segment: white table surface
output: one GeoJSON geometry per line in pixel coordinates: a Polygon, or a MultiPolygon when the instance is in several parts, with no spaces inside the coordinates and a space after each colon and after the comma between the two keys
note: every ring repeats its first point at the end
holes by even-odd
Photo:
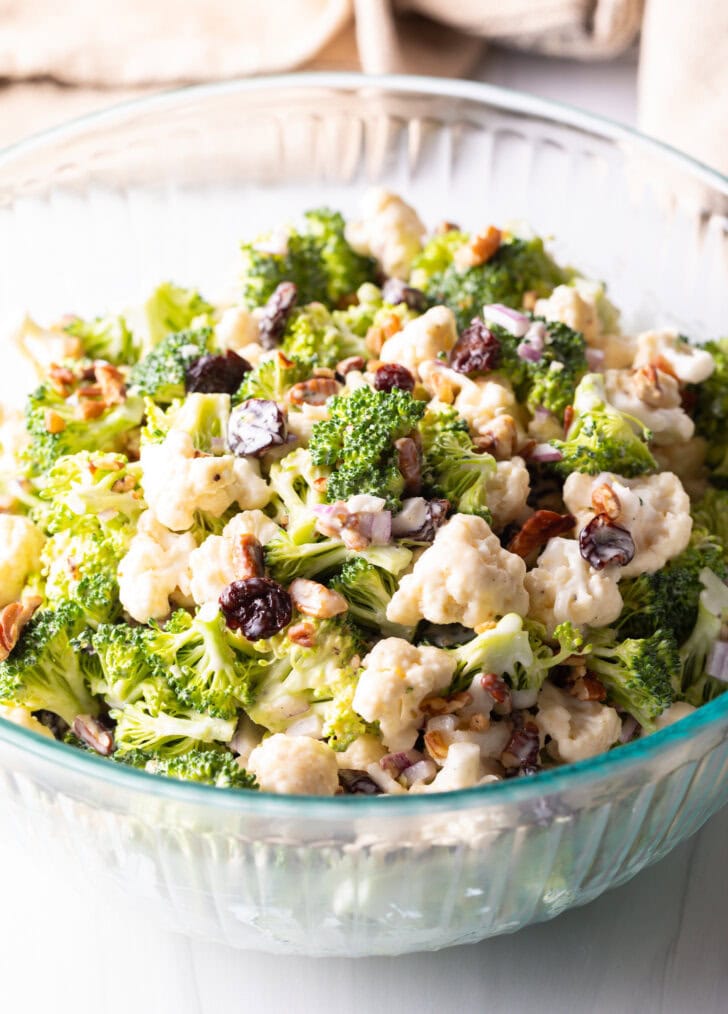
{"type": "MultiPolygon", "coordinates": [[[[625,886],[554,921],[476,945],[394,959],[323,959],[285,958],[241,952],[189,940],[139,921],[129,903],[89,884],[83,898],[68,896],[58,870],[32,866],[13,841],[0,834],[2,901],[0,905],[0,1013],[5,1014],[86,1011],[102,1014],[215,1014],[239,1011],[338,1012],[352,1014],[382,1010],[418,1014],[481,1011],[497,1014],[616,1012],[709,1014],[728,1011],[728,878],[725,861],[728,824],[727,809],[691,840],[625,886]]],[[[585,65],[494,52],[484,62],[479,77],[554,98],[630,123],[635,119],[635,67],[631,56],[615,64],[585,65]]]]}

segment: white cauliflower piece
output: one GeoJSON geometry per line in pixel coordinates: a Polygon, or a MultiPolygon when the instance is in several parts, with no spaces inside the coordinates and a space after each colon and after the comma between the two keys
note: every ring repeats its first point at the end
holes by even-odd
{"type": "Polygon", "coordinates": [[[358,737],[343,751],[337,751],[336,756],[339,767],[344,769],[366,771],[371,764],[377,764],[386,755],[387,751],[380,740],[375,735],[365,734],[358,737]]]}
{"type": "Polygon", "coordinates": [[[603,285],[592,280],[577,278],[572,284],[557,286],[548,298],[535,301],[534,313],[551,321],[559,321],[582,333],[588,346],[601,353],[603,357],[600,368],[623,368],[632,365],[636,350],[635,338],[618,334],[618,312],[606,296],[603,285]]]}
{"type": "Polygon", "coordinates": [[[620,717],[615,709],[598,702],[578,700],[547,681],[539,693],[535,721],[542,735],[552,737],[546,749],[554,759],[566,763],[573,763],[606,752],[618,741],[622,726],[620,717]]]}
{"type": "Polygon", "coordinates": [[[423,315],[408,322],[403,329],[397,332],[384,342],[378,357],[380,361],[400,364],[404,366],[417,378],[420,363],[436,360],[440,352],[450,353],[458,338],[454,315],[447,306],[434,306],[423,315]]]}
{"type": "Polygon", "coordinates": [[[37,719],[28,709],[20,706],[0,704],[0,717],[14,724],[43,736],[53,739],[55,738],[51,730],[37,719]]]}
{"type": "Polygon", "coordinates": [[[495,374],[490,374],[486,377],[470,380],[462,375],[460,383],[460,389],[454,401],[454,409],[467,421],[472,437],[485,436],[489,433],[489,424],[496,418],[503,415],[509,415],[517,425],[518,435],[518,442],[523,442],[524,437],[523,420],[523,411],[517,400],[510,384],[506,379],[495,374]]]}
{"type": "Polygon", "coordinates": [[[407,750],[415,744],[418,730],[425,720],[420,707],[423,700],[435,692],[446,688],[451,682],[456,666],[455,659],[444,650],[428,646],[417,647],[400,638],[391,637],[379,641],[365,658],[352,703],[353,709],[368,722],[378,722],[384,746],[393,751],[407,750]]]}
{"type": "Polygon", "coordinates": [[[255,775],[262,791],[280,794],[331,796],[338,791],[338,766],[335,752],[326,743],[303,736],[290,737],[280,732],[265,739],[251,751],[246,768],[255,775]]]}
{"type": "Polygon", "coordinates": [[[511,611],[525,616],[528,606],[528,595],[523,584],[527,568],[521,558],[503,549],[498,539],[483,519],[473,515],[455,514],[438,532],[432,545],[419,557],[411,573],[402,578],[400,584],[387,609],[387,619],[411,626],[423,618],[435,623],[460,623],[473,629],[511,611]]]}
{"type": "Polygon", "coordinates": [[[377,188],[367,192],[362,203],[362,218],[347,223],[345,237],[354,250],[360,254],[374,256],[386,275],[404,279],[409,276],[412,262],[421,249],[425,228],[416,211],[399,196],[385,189],[377,188]]]}
{"type": "Polygon", "coordinates": [[[19,599],[29,574],[39,569],[41,552],[45,541],[42,531],[25,516],[6,514],[0,514],[0,608],[19,599]]]}
{"type": "Polygon", "coordinates": [[[637,350],[634,361],[635,368],[652,365],[659,367],[661,361],[666,362],[677,379],[683,383],[701,383],[711,375],[715,368],[715,362],[711,354],[704,349],[693,346],[681,339],[677,331],[670,330],[644,332],[637,337],[637,350]]]}
{"type": "Polygon", "coordinates": [[[185,531],[193,525],[195,511],[208,511],[213,517],[219,517],[232,503],[237,502],[243,510],[266,506],[270,496],[270,490],[260,474],[258,463],[247,458],[239,458],[229,454],[218,456],[196,454],[191,434],[179,430],[171,430],[162,443],[152,443],[142,446],[140,458],[143,473],[141,481],[146,502],[157,519],[172,531],[185,531]]]}
{"type": "Polygon", "coordinates": [[[240,576],[236,573],[234,558],[234,544],[243,535],[253,535],[262,545],[266,545],[273,537],[282,531],[278,525],[259,510],[241,512],[230,520],[219,536],[213,535],[208,536],[201,545],[190,554],[189,560],[190,574],[190,592],[195,602],[200,605],[209,602],[217,602],[224,588],[240,576]]]}
{"type": "Polygon", "coordinates": [[[656,369],[653,375],[647,375],[641,370],[606,370],[604,379],[607,400],[614,408],[637,419],[652,431],[654,444],[669,444],[688,441],[694,434],[694,421],[684,412],[678,382],[668,374],[656,369]]]}
{"type": "Polygon", "coordinates": [[[652,452],[661,471],[671,472],[677,475],[692,500],[701,499],[708,487],[709,472],[705,462],[708,449],[708,442],[702,436],[696,436],[686,442],[654,446],[652,452]]]}
{"type": "Polygon", "coordinates": [[[260,310],[251,310],[241,305],[233,305],[223,311],[215,328],[216,341],[222,350],[230,349],[241,355],[250,362],[253,367],[257,365],[265,350],[259,341],[260,334],[259,329],[260,310]]]}
{"type": "Polygon", "coordinates": [[[558,285],[547,298],[538,299],[535,304],[534,314],[543,317],[548,321],[561,322],[573,329],[582,333],[587,343],[591,344],[601,333],[601,325],[594,301],[571,285],[558,285]]]}
{"type": "Polygon", "coordinates": [[[522,523],[531,512],[526,502],[530,492],[530,477],[524,461],[521,457],[516,456],[510,460],[497,462],[495,475],[487,481],[487,505],[493,516],[493,529],[501,530],[511,523],[522,523]]]}
{"type": "Polygon", "coordinates": [[[595,514],[592,504],[592,493],[603,484],[609,484],[620,503],[620,513],[616,523],[629,531],[635,544],[635,554],[631,562],[625,566],[608,568],[619,579],[656,572],[687,547],[692,529],[689,498],[677,476],[670,472],[629,479],[607,473],[592,476],[576,473],[570,474],[564,485],[563,498],[568,511],[576,517],[579,532],[591,521],[595,514]]]}
{"type": "MultiPolygon", "coordinates": [[[[298,408],[289,410],[287,416],[288,433],[296,438],[300,446],[306,446],[310,440],[314,424],[319,421],[326,420],[329,416],[329,410],[326,404],[322,405],[313,405],[303,404],[298,408]]],[[[286,453],[291,447],[285,447],[286,453]]]]}
{"type": "MultiPolygon", "coordinates": [[[[666,728],[671,725],[692,713],[697,709],[694,706],[684,701],[677,701],[672,704],[660,715],[655,719],[655,730],[657,731],[666,728]]],[[[649,731],[643,730],[641,735],[649,735],[649,731]]]]}
{"type": "MultiPolygon", "coordinates": [[[[455,742],[450,745],[442,767],[430,784],[422,784],[417,786],[417,791],[424,793],[450,791],[472,787],[481,781],[484,772],[479,748],[476,743],[466,742],[455,742]]],[[[493,775],[486,780],[497,780],[493,775]]]]}
{"type": "Polygon", "coordinates": [[[151,619],[162,619],[168,615],[170,610],[169,598],[177,593],[187,597],[190,592],[189,556],[197,545],[191,533],[178,534],[171,532],[160,523],[148,509],[140,516],[136,533],[118,567],[119,597],[122,605],[129,615],[140,623],[144,623],[151,619]]]}
{"type": "Polygon", "coordinates": [[[569,621],[579,626],[603,627],[616,620],[622,610],[623,602],[612,567],[597,571],[581,556],[578,541],[557,537],[551,538],[537,561],[537,566],[526,575],[525,584],[530,597],[529,616],[543,622],[550,631],[563,622],[569,621]]]}

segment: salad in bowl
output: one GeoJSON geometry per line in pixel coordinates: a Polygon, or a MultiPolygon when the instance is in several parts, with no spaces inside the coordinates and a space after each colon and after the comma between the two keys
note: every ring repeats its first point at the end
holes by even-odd
{"type": "Polygon", "coordinates": [[[219,302],[165,281],[139,310],[92,319],[69,316],[46,327],[26,319],[16,339],[41,376],[23,414],[4,411],[0,436],[0,715],[119,764],[165,776],[251,791],[322,796],[432,793],[521,777],[595,756],[666,726],[724,691],[728,679],[728,339],[697,343],[670,329],[625,335],[603,285],[554,260],[542,239],[515,228],[423,224],[416,210],[390,191],[368,193],[359,219],[321,208],[242,245],[236,292],[219,302]]]}

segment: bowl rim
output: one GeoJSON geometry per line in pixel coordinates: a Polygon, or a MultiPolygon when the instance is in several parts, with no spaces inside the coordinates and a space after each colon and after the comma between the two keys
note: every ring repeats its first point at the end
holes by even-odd
{"type": "MultiPolygon", "coordinates": [[[[511,779],[442,793],[367,797],[275,795],[173,780],[119,764],[31,731],[0,716],[0,741],[76,774],[171,801],[222,808],[257,816],[326,818],[335,821],[362,816],[415,816],[444,811],[532,804],[557,793],[582,788],[647,763],[708,728],[718,729],[728,716],[728,692],[662,730],[586,760],[544,771],[532,778],[511,779]]],[[[171,89],[121,102],[61,123],[0,149],[0,168],[49,144],[122,120],[135,112],[160,111],[184,102],[231,94],[320,87],[342,91],[382,90],[402,94],[416,94],[484,103],[505,111],[546,118],[613,141],[625,141],[649,151],[691,173],[715,189],[728,195],[728,177],[665,143],[635,129],[568,104],[493,85],[471,81],[413,75],[366,75],[354,72],[307,72],[264,76],[171,89]]]]}

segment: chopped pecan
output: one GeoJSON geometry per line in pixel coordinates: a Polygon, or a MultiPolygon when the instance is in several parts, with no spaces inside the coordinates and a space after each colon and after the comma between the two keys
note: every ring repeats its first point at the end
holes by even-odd
{"type": "Polygon", "coordinates": [[[602,702],[606,700],[607,694],[605,687],[597,677],[587,672],[583,675],[580,675],[567,686],[567,692],[572,696],[581,701],[593,701],[602,702]]]}
{"type": "Polygon", "coordinates": [[[76,416],[85,421],[97,418],[103,414],[108,407],[104,401],[87,398],[79,396],[78,403],[76,407],[76,416]]]}
{"type": "Polygon", "coordinates": [[[311,405],[324,405],[329,398],[337,394],[340,386],[335,379],[328,377],[316,377],[312,379],[295,384],[288,393],[288,399],[291,404],[300,405],[306,404],[311,405]]]}
{"type": "Polygon", "coordinates": [[[659,371],[673,378],[674,380],[679,381],[679,379],[672,365],[664,356],[660,355],[651,360],[651,366],[653,366],[659,371]]]}
{"type": "Polygon", "coordinates": [[[454,402],[457,392],[456,388],[450,376],[438,369],[433,369],[428,378],[428,384],[431,392],[435,398],[445,404],[451,404],[454,402]]]}
{"type": "Polygon", "coordinates": [[[119,404],[123,403],[126,398],[126,388],[123,376],[118,368],[107,362],[97,362],[94,366],[95,377],[100,390],[101,397],[108,405],[119,404]]]}
{"type": "Polygon", "coordinates": [[[10,603],[0,610],[0,661],[6,659],[17,643],[23,628],[27,624],[43,600],[38,596],[28,596],[20,601],[10,603]]]}
{"type": "Polygon", "coordinates": [[[501,243],[502,235],[500,230],[491,225],[483,232],[477,234],[455,252],[454,260],[458,269],[463,270],[486,263],[495,255],[501,243]]]}
{"type": "Polygon", "coordinates": [[[233,569],[236,580],[243,580],[254,577],[262,577],[265,571],[263,549],[259,541],[252,534],[244,533],[234,540],[232,550],[233,569]]]}
{"type": "Polygon", "coordinates": [[[523,309],[527,311],[534,311],[538,297],[538,293],[534,290],[528,290],[523,294],[522,305],[523,309]]]}
{"type": "Polygon", "coordinates": [[[315,525],[316,531],[328,538],[336,538],[340,536],[343,528],[349,518],[349,514],[345,501],[337,501],[329,506],[325,515],[318,516],[315,525]]]}
{"type": "Polygon", "coordinates": [[[572,424],[574,416],[574,409],[572,405],[567,405],[564,411],[564,421],[563,419],[564,435],[566,436],[572,424]]]}
{"type": "Polygon", "coordinates": [[[497,704],[504,704],[510,701],[511,697],[511,692],[509,687],[502,677],[494,673],[483,673],[480,678],[481,685],[490,695],[497,704]]]}
{"type": "Polygon", "coordinates": [[[326,378],[331,379],[335,377],[335,370],[330,368],[324,367],[315,367],[312,374],[316,378],[326,378]]]}
{"type": "Polygon", "coordinates": [[[539,758],[540,744],[539,729],[532,720],[526,720],[519,728],[515,728],[507,745],[500,758],[501,762],[505,768],[521,768],[537,766],[539,758]]]}
{"type": "Polygon", "coordinates": [[[472,703],[472,695],[466,691],[462,691],[449,697],[429,697],[423,700],[420,707],[424,714],[429,715],[441,715],[454,713],[472,703]]]}
{"type": "Polygon", "coordinates": [[[476,713],[469,718],[466,723],[466,728],[470,731],[481,732],[487,730],[490,726],[490,719],[486,716],[480,713],[476,713]]]}
{"type": "Polygon", "coordinates": [[[595,514],[605,514],[609,519],[613,521],[617,519],[621,512],[621,504],[618,496],[613,488],[609,483],[605,482],[596,487],[592,493],[591,502],[592,508],[595,514]]]}
{"type": "Polygon", "coordinates": [[[418,493],[422,484],[420,452],[415,441],[409,437],[404,437],[395,441],[394,445],[397,451],[398,461],[398,468],[404,479],[405,485],[404,492],[410,495],[418,493]]]}
{"type": "Polygon", "coordinates": [[[287,633],[288,638],[294,643],[303,647],[312,647],[315,643],[315,629],[313,625],[304,621],[290,627],[287,633]]]}
{"type": "Polygon", "coordinates": [[[442,733],[438,731],[432,731],[425,733],[424,738],[425,748],[432,758],[437,761],[444,761],[447,756],[449,745],[442,733]]]}
{"type": "Polygon", "coordinates": [[[365,339],[366,348],[374,355],[379,355],[386,340],[402,329],[402,323],[398,315],[394,313],[384,314],[378,325],[372,325],[368,330],[365,339]]]}
{"type": "Polygon", "coordinates": [[[356,371],[363,371],[366,364],[365,359],[361,356],[351,356],[339,362],[336,366],[335,371],[335,375],[337,379],[342,380],[349,372],[356,371]]]}
{"type": "Polygon", "coordinates": [[[110,471],[120,471],[123,467],[123,462],[117,457],[109,455],[89,460],[89,470],[93,475],[97,470],[110,471]]]}
{"type": "Polygon", "coordinates": [[[434,232],[436,235],[440,235],[455,231],[459,231],[459,227],[458,225],[447,220],[441,220],[435,228],[434,232]]]}
{"type": "Polygon", "coordinates": [[[66,427],[66,422],[60,415],[51,409],[46,409],[44,412],[44,425],[47,432],[51,434],[56,434],[62,432],[66,427]]]}
{"type": "Polygon", "coordinates": [[[50,383],[54,390],[64,398],[68,397],[73,387],[74,381],[74,375],[71,369],[53,363],[48,370],[48,378],[50,383]]]}
{"type": "Polygon", "coordinates": [[[632,380],[635,392],[640,400],[650,407],[657,408],[667,408],[674,407],[680,403],[678,384],[674,377],[657,369],[653,364],[638,368],[632,371],[632,380]]]}
{"type": "Polygon", "coordinates": [[[307,615],[319,618],[329,618],[347,611],[348,603],[343,596],[319,583],[305,578],[296,578],[289,587],[289,593],[293,603],[299,611],[307,615]]]}
{"type": "Polygon", "coordinates": [[[475,438],[474,442],[477,449],[490,454],[499,461],[511,460],[518,448],[518,431],[514,418],[506,413],[492,419],[484,426],[479,435],[475,438]]]}
{"type": "Polygon", "coordinates": [[[112,485],[112,491],[119,493],[120,492],[129,492],[136,486],[136,477],[129,473],[124,476],[116,480],[112,485]]]}
{"type": "Polygon", "coordinates": [[[521,528],[511,540],[508,546],[508,551],[524,558],[530,556],[533,551],[547,543],[550,538],[567,533],[573,529],[576,522],[574,517],[569,514],[562,515],[550,510],[538,510],[527,519],[521,528]]]}

